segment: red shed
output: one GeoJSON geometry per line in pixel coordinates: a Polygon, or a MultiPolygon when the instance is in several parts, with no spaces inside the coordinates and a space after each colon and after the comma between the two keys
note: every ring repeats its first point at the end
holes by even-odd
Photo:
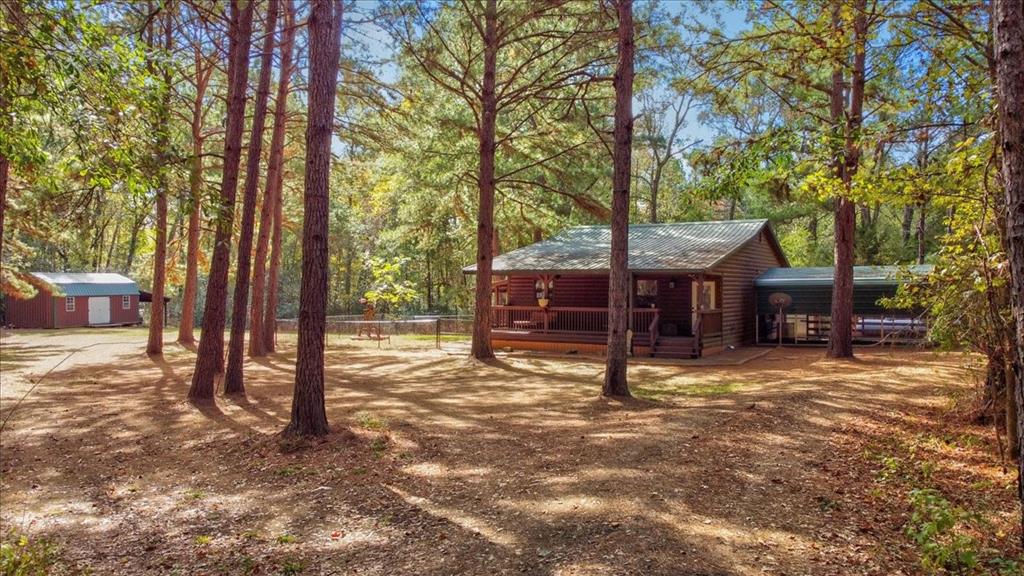
{"type": "Polygon", "coordinates": [[[130,325],[140,323],[138,285],[132,280],[119,274],[109,273],[45,273],[37,272],[32,274],[38,292],[34,297],[26,299],[8,298],[6,304],[6,323],[16,328],[58,328],[92,326],[130,325]]]}

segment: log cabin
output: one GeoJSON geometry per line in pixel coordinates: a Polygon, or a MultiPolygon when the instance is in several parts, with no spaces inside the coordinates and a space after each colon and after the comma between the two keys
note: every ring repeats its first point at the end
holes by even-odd
{"type": "MultiPolygon", "coordinates": [[[[754,279],[770,268],[790,266],[767,220],[734,220],[726,221],[631,225],[629,232],[629,345],[632,355],[677,358],[695,358],[717,353],[729,347],[755,343],[756,307],[754,279]]],[[[610,248],[609,226],[575,226],[556,236],[497,256],[493,261],[492,288],[492,346],[501,348],[601,354],[606,350],[608,310],[608,275],[610,248]]],[[[463,272],[475,274],[476,266],[468,266],[463,272]]]]}

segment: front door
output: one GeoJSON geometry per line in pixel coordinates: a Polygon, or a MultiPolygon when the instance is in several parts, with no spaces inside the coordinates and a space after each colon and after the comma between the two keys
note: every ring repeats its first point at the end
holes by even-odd
{"type": "MultiPolygon", "coordinates": [[[[716,281],[705,279],[703,283],[703,310],[714,310],[718,306],[715,300],[716,288],[716,281]]],[[[691,297],[692,315],[691,322],[691,326],[695,329],[698,319],[701,301],[700,300],[700,283],[695,280],[692,282],[691,297]]]]}
{"type": "Polygon", "coordinates": [[[90,325],[110,324],[110,297],[90,297],[88,300],[88,316],[90,325]]]}

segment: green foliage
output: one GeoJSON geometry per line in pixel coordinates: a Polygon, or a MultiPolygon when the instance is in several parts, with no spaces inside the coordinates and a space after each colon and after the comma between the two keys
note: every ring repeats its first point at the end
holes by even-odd
{"type": "Polygon", "coordinates": [[[364,297],[378,308],[387,311],[394,311],[415,300],[417,293],[411,281],[402,279],[404,266],[408,263],[409,258],[397,258],[390,261],[376,258],[370,260],[370,265],[373,282],[373,288],[365,293],[364,297]]]}
{"type": "Polygon", "coordinates": [[[57,561],[57,546],[45,539],[30,540],[26,535],[19,534],[13,531],[7,533],[0,545],[0,574],[7,576],[45,576],[51,572],[57,561]]]}
{"type": "Polygon", "coordinates": [[[974,573],[979,565],[979,561],[976,541],[962,531],[962,524],[977,521],[977,516],[953,505],[935,489],[915,489],[910,492],[909,499],[913,510],[911,518],[906,528],[906,532],[918,546],[921,556],[922,567],[931,573],[945,573],[965,575],[974,573]]]}

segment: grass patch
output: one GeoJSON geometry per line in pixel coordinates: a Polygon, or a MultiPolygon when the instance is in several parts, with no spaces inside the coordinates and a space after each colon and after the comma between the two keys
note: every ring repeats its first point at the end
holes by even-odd
{"type": "Polygon", "coordinates": [[[11,531],[0,545],[0,574],[15,576],[44,576],[51,573],[57,560],[57,546],[45,539],[31,540],[26,536],[11,531]]]}
{"type": "Polygon", "coordinates": [[[635,396],[644,399],[658,401],[678,397],[707,397],[723,395],[735,392],[741,389],[742,385],[738,383],[723,383],[716,384],[642,384],[631,389],[635,396]]]}
{"type": "Polygon", "coordinates": [[[280,535],[276,538],[278,544],[290,544],[298,542],[298,537],[290,534],[285,533],[280,535]]]}
{"type": "Polygon", "coordinates": [[[358,414],[357,415],[357,423],[360,427],[372,430],[386,430],[388,426],[387,420],[369,413],[363,412],[358,414]]]}
{"type": "Polygon", "coordinates": [[[280,573],[283,576],[293,576],[302,573],[306,567],[303,561],[295,559],[286,559],[282,565],[280,573]]]}
{"type": "Polygon", "coordinates": [[[314,475],[316,470],[299,465],[289,465],[281,468],[276,471],[276,475],[283,477],[291,477],[301,475],[314,475]]]}
{"type": "Polygon", "coordinates": [[[383,457],[387,450],[388,446],[388,441],[384,438],[375,438],[370,444],[370,448],[372,452],[375,456],[379,458],[383,457]]]}
{"type": "Polygon", "coordinates": [[[185,498],[192,500],[201,500],[207,497],[204,491],[197,489],[190,489],[185,492],[185,498]]]}
{"type": "MultiPolygon", "coordinates": [[[[408,334],[406,335],[401,335],[399,338],[416,341],[428,341],[433,342],[437,340],[437,336],[434,334],[408,334]]],[[[457,342],[468,341],[472,338],[467,335],[447,334],[443,334],[439,337],[442,342],[457,342]]]]}
{"type": "Polygon", "coordinates": [[[194,538],[195,544],[201,546],[206,546],[211,544],[213,540],[212,536],[206,535],[199,535],[194,538]]]}

